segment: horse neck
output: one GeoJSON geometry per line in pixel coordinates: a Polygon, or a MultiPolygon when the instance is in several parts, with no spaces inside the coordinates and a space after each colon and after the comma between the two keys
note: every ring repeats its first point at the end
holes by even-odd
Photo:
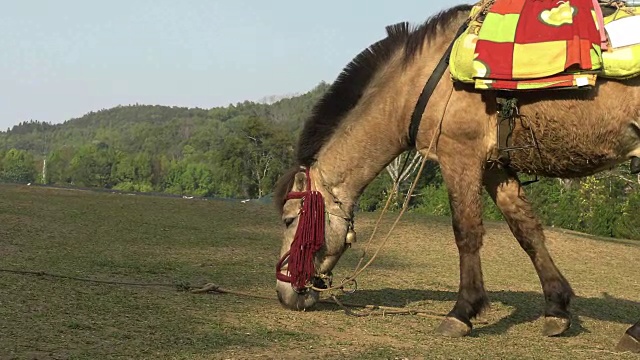
{"type": "Polygon", "coordinates": [[[348,213],[352,212],[355,203],[363,190],[385,167],[389,163],[404,150],[401,138],[403,134],[387,124],[389,131],[385,131],[383,122],[373,121],[369,123],[354,124],[354,128],[349,132],[349,136],[337,136],[336,140],[319,156],[315,168],[321,175],[317,178],[322,179],[322,187],[331,194],[335,201],[340,203],[342,210],[348,213]]]}
{"type": "MultiPolygon", "coordinates": [[[[452,40],[456,30],[466,17],[461,16],[459,24],[453,23],[450,29],[441,32],[430,41],[425,40],[423,50],[418,53],[413,61],[404,61],[404,49],[400,50],[376,76],[358,104],[346,117],[332,137],[318,154],[315,170],[320,172],[321,185],[340,203],[343,210],[351,212],[356,201],[366,186],[395,158],[408,148],[407,138],[411,116],[424,85],[452,40]]],[[[437,124],[435,119],[440,117],[445,105],[443,99],[453,86],[445,74],[434,95],[421,123],[421,135],[432,133],[437,124]]],[[[419,136],[418,149],[421,149],[419,136]]]]}

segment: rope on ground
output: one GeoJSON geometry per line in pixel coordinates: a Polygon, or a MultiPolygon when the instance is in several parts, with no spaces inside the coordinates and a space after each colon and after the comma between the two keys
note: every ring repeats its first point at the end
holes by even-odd
{"type": "MultiPolygon", "coordinates": [[[[81,282],[100,284],[128,286],[143,287],[158,287],[173,288],[179,291],[188,291],[193,294],[212,294],[210,293],[224,294],[271,301],[278,301],[275,297],[266,296],[226,289],[212,283],[208,283],[200,287],[194,287],[184,283],[148,283],[110,280],[102,280],[55,274],[42,271],[31,271],[8,269],[0,269],[0,273],[8,273],[22,275],[54,278],[71,280],[81,282]]],[[[349,316],[363,317],[370,316],[405,315],[413,315],[433,319],[441,320],[445,318],[445,315],[414,309],[406,309],[393,307],[374,305],[366,305],[347,303],[341,301],[333,294],[330,299],[323,299],[319,300],[320,303],[337,305],[349,316]],[[363,312],[355,312],[350,309],[363,309],[363,312]]],[[[479,324],[486,324],[486,322],[475,322],[479,324]]]]}
{"type": "MultiPolygon", "coordinates": [[[[414,309],[406,309],[394,307],[374,305],[366,305],[347,303],[340,301],[335,295],[331,295],[331,299],[323,299],[319,300],[320,303],[337,305],[349,316],[361,317],[374,316],[401,315],[411,315],[438,320],[442,320],[447,316],[443,314],[437,314],[426,311],[414,309]],[[366,310],[362,312],[356,312],[351,309],[356,308],[366,310]]],[[[277,300],[272,297],[262,296],[224,289],[210,282],[199,289],[191,290],[191,293],[197,294],[210,293],[214,293],[227,294],[246,297],[269,300],[277,300]]],[[[489,324],[486,321],[476,320],[474,324],[489,324]]]]}
{"type": "Polygon", "coordinates": [[[0,272],[34,276],[46,277],[64,279],[72,280],[82,282],[117,285],[147,287],[167,287],[176,288],[181,291],[191,290],[189,284],[177,283],[145,283],[109,280],[103,280],[84,278],[64,275],[54,274],[42,271],[30,271],[6,269],[0,269],[0,272]]]}
{"type": "Polygon", "coordinates": [[[189,291],[193,294],[202,294],[213,293],[234,295],[237,296],[274,301],[278,301],[275,297],[271,297],[267,296],[253,294],[231,290],[225,289],[217,285],[212,283],[208,283],[200,288],[194,288],[189,291]]]}

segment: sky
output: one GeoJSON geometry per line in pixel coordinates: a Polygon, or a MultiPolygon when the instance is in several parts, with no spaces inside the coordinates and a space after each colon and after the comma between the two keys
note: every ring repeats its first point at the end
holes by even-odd
{"type": "Polygon", "coordinates": [[[0,130],[30,119],[57,123],[81,116],[90,111],[137,103],[208,108],[249,100],[257,101],[267,96],[304,93],[323,81],[332,82],[347,63],[364,48],[385,36],[385,26],[403,21],[421,23],[440,10],[469,1],[411,0],[334,0],[312,1],[274,0],[121,0],[99,1],[75,0],[21,0],[3,2],[0,12],[0,130]]]}

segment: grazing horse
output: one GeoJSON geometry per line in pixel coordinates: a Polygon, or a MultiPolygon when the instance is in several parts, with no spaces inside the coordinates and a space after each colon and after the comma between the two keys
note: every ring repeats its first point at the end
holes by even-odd
{"type": "MultiPolygon", "coordinates": [[[[469,334],[472,328],[471,320],[489,304],[483,280],[480,253],[484,233],[480,194],[484,187],[503,214],[515,238],[531,259],[539,277],[546,302],[543,335],[559,335],[570,327],[569,304],[574,292],[546,249],[542,225],[532,210],[517,176],[519,172],[550,177],[572,178],[591,175],[640,155],[640,78],[623,81],[601,80],[590,90],[544,90],[514,93],[520,105],[519,118],[511,134],[514,147],[530,145],[533,133],[537,147],[512,152],[508,166],[494,161],[498,142],[496,93],[442,79],[438,82],[422,116],[414,145],[409,134],[410,120],[425,84],[470,14],[471,6],[461,5],[439,13],[415,29],[404,23],[387,27],[388,36],[365,50],[349,63],[317,105],[301,132],[297,152],[297,166],[279,179],[274,199],[286,227],[276,274],[278,299],[287,308],[300,310],[312,307],[320,296],[307,285],[328,277],[348,245],[347,239],[353,234],[354,207],[365,187],[398,155],[414,146],[426,158],[438,162],[449,194],[454,236],[459,253],[460,277],[457,301],[436,332],[455,338],[469,334]],[[306,260],[297,248],[310,250],[306,260]]],[[[640,327],[639,323],[627,330],[620,344],[619,349],[640,352],[640,327]]]]}

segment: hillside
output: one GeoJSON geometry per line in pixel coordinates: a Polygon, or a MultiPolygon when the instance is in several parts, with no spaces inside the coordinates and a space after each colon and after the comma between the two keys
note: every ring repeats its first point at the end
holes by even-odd
{"type": "MultiPolygon", "coordinates": [[[[473,336],[462,339],[445,339],[434,334],[439,318],[407,315],[348,317],[335,305],[323,304],[315,311],[297,313],[282,309],[275,299],[273,269],[278,256],[282,226],[271,206],[248,203],[134,196],[0,184],[0,253],[3,269],[41,271],[68,276],[100,280],[199,286],[210,281],[230,290],[243,292],[269,299],[181,292],[170,286],[130,286],[81,282],[68,279],[0,273],[0,358],[60,359],[159,358],[163,359],[328,358],[373,359],[388,358],[483,359],[637,359],[637,355],[611,353],[627,327],[640,318],[639,282],[628,269],[640,258],[640,247],[635,243],[604,241],[548,229],[547,246],[577,294],[572,306],[573,327],[565,337],[545,338],[540,335],[544,299],[533,266],[503,223],[489,222],[482,255],[485,278],[492,306],[476,323],[473,336]]],[[[352,295],[336,294],[344,302],[416,309],[434,315],[446,313],[455,301],[458,282],[458,258],[449,219],[412,213],[405,217],[375,263],[359,279],[360,290],[352,295]]],[[[334,271],[337,280],[353,269],[371,231],[377,215],[364,213],[357,216],[355,225],[361,241],[348,251],[334,271]]],[[[385,219],[383,229],[388,227],[392,219],[385,219]]]]}
{"type": "MultiPolygon", "coordinates": [[[[0,134],[0,182],[17,183],[40,183],[66,186],[107,188],[132,192],[154,192],[203,197],[255,199],[267,196],[272,192],[274,183],[286,169],[293,165],[298,133],[304,120],[309,117],[314,105],[329,88],[328,84],[322,83],[306,94],[269,103],[246,102],[210,109],[193,109],[155,105],[133,105],[101,110],[55,125],[33,121],[20,124],[0,134]]],[[[640,239],[640,184],[637,177],[630,175],[625,165],[587,179],[570,181],[546,179],[530,186],[527,191],[544,224],[609,237],[640,239]]],[[[432,215],[449,216],[448,196],[437,166],[431,163],[418,185],[416,195],[410,203],[411,210],[432,215]]],[[[384,170],[365,191],[358,204],[361,211],[373,211],[382,207],[392,188],[392,179],[384,170]]],[[[501,215],[486,197],[485,218],[500,219],[501,215]]],[[[393,206],[397,208],[402,201],[401,195],[393,206]]],[[[410,179],[400,186],[406,190],[410,179]]]]}
{"type": "Polygon", "coordinates": [[[101,110],[55,125],[33,121],[22,123],[0,134],[0,181],[27,182],[113,188],[130,191],[157,191],[188,195],[256,198],[268,193],[276,178],[291,164],[295,139],[304,119],[308,117],[314,104],[329,86],[322,83],[308,93],[267,104],[248,102],[211,109],[192,109],[154,105],[133,105],[101,110]],[[44,159],[47,163],[45,172],[44,159]]]}
{"type": "Polygon", "coordinates": [[[262,118],[271,123],[278,124],[295,133],[310,113],[311,108],[328,87],[327,83],[322,83],[308,93],[290,98],[283,99],[271,104],[256,103],[247,101],[225,107],[206,109],[162,106],[158,105],[131,105],[93,111],[83,116],[54,125],[33,120],[21,123],[5,131],[0,131],[0,149],[7,150],[13,148],[41,154],[63,146],[80,146],[95,142],[106,142],[110,145],[126,151],[137,151],[143,146],[138,140],[150,137],[159,138],[162,144],[181,149],[180,145],[186,145],[195,134],[204,132],[221,124],[236,121],[240,118],[253,117],[262,118]]]}

